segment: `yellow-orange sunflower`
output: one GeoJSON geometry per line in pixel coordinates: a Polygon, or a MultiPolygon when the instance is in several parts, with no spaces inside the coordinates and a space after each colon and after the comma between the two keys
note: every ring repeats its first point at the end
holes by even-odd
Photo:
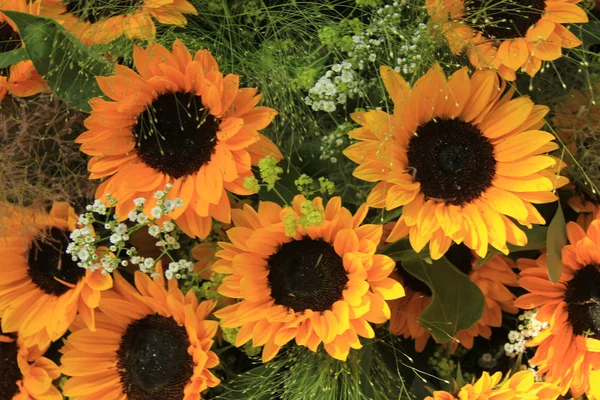
{"type": "Polygon", "coordinates": [[[471,64],[478,69],[494,69],[505,79],[511,81],[516,79],[516,71],[520,69],[533,77],[541,68],[542,62],[556,60],[562,56],[561,48],[575,48],[582,42],[562,24],[588,22],[587,13],[576,5],[582,0],[427,0],[427,8],[434,25],[440,28],[446,38],[453,53],[458,54],[466,49],[471,64]]]}
{"type": "Polygon", "coordinates": [[[185,26],[187,22],[185,14],[197,15],[197,11],[190,1],[185,0],[45,0],[40,2],[42,15],[52,18],[62,25],[69,32],[86,45],[105,44],[124,35],[129,39],[136,39],[151,40],[156,36],[156,29],[153,18],[163,24],[185,26]]]}
{"type": "Polygon", "coordinates": [[[27,347],[36,345],[42,349],[61,337],[67,330],[78,313],[88,326],[94,327],[94,312],[102,292],[112,287],[112,279],[110,275],[102,273],[102,268],[92,272],[79,267],[65,251],[69,242],[69,233],[76,228],[77,217],[72,207],[65,203],[54,203],[50,213],[46,214],[22,208],[4,205],[0,209],[0,258],[2,264],[0,278],[0,312],[2,331],[7,332],[17,332],[27,347]]]}
{"type": "Polygon", "coordinates": [[[92,331],[78,320],[73,324],[72,331],[61,350],[61,372],[70,377],[63,387],[63,395],[80,400],[119,399],[200,400],[200,392],[221,382],[208,370],[219,364],[219,359],[211,349],[219,322],[206,319],[215,306],[211,300],[199,303],[192,289],[184,296],[179,289],[176,280],[170,280],[166,286],[160,263],[156,266],[160,276],[155,280],[139,271],[135,273],[135,287],[129,284],[119,273],[115,271],[115,291],[100,299],[96,330],[92,331]]]}
{"type": "Polygon", "coordinates": [[[512,99],[514,88],[503,95],[505,81],[501,83],[494,71],[477,71],[470,78],[466,68],[459,69],[447,80],[440,66],[436,64],[411,88],[399,74],[387,67],[381,67],[383,81],[395,106],[393,116],[379,110],[355,113],[350,116],[362,126],[350,132],[350,136],[360,141],[344,149],[344,154],[359,165],[354,171],[354,177],[376,183],[367,200],[368,205],[389,210],[402,206],[402,215],[387,240],[392,242],[408,234],[413,249],[419,251],[428,244],[432,258],[439,259],[453,242],[465,244],[481,257],[485,256],[489,244],[508,254],[507,242],[523,246],[527,241],[526,235],[511,219],[529,227],[546,222],[531,203],[547,203],[558,199],[551,191],[569,181],[556,173],[564,164],[545,153],[556,149],[552,134],[541,130],[548,107],[536,105],[526,96],[512,99]]]}
{"type": "MultiPolygon", "coordinates": [[[[515,314],[518,310],[513,304],[515,297],[506,286],[517,286],[517,276],[512,269],[514,263],[509,259],[500,255],[493,258],[484,264],[475,268],[479,258],[469,249],[463,245],[453,245],[444,256],[462,272],[468,275],[473,283],[479,287],[485,298],[485,303],[482,317],[470,328],[457,332],[453,346],[453,350],[460,344],[468,349],[472,348],[475,337],[480,336],[490,339],[491,335],[491,327],[498,327],[502,325],[502,311],[515,314]]],[[[395,334],[415,340],[415,350],[421,352],[431,336],[430,332],[425,329],[417,322],[421,313],[430,302],[432,293],[427,285],[411,275],[402,268],[401,263],[397,263],[396,275],[406,291],[405,297],[390,301],[391,316],[390,321],[390,331],[395,334]]]]}
{"type": "Polygon", "coordinates": [[[538,367],[541,374],[545,373],[545,380],[557,384],[564,394],[570,389],[573,397],[578,397],[585,393],[590,400],[600,400],[600,219],[595,219],[585,232],[577,223],[571,222],[567,225],[567,233],[570,244],[562,249],[563,270],[559,281],[553,285],[549,280],[546,254],[541,256],[536,260],[521,259],[516,262],[520,270],[519,285],[529,292],[515,300],[515,306],[524,309],[539,308],[536,319],[542,322],[548,322],[549,326],[526,345],[530,347],[537,346],[535,356],[530,360],[530,364],[538,367]]]}
{"type": "Polygon", "coordinates": [[[0,398],[7,400],[63,400],[62,393],[51,383],[60,377],[59,367],[51,360],[42,356],[43,352],[36,346],[29,348],[24,345],[23,341],[13,334],[4,335],[0,328],[0,398]]]}
{"type": "Polygon", "coordinates": [[[359,337],[374,338],[374,332],[369,323],[383,323],[390,318],[390,310],[385,300],[401,297],[404,293],[402,286],[396,281],[388,277],[395,267],[394,261],[385,255],[375,254],[382,232],[382,225],[361,225],[368,211],[367,205],[361,206],[354,216],[342,206],[340,197],[333,198],[324,206],[321,197],[308,202],[303,196],[295,196],[292,207],[283,208],[273,202],[260,202],[257,212],[246,204],[243,210],[234,210],[232,215],[235,226],[226,232],[232,243],[218,242],[222,250],[217,253],[218,261],[212,266],[215,272],[227,274],[218,290],[221,295],[241,300],[214,313],[221,319],[222,326],[228,328],[240,328],[236,338],[236,345],[240,346],[253,339],[253,346],[264,346],[262,358],[265,363],[273,358],[286,343],[295,338],[296,343],[315,352],[321,342],[332,357],[342,360],[347,358],[350,348],[361,348],[359,337]],[[323,213],[321,222],[302,227],[300,220],[307,209],[323,213]]]}
{"type": "MultiPolygon", "coordinates": [[[[26,97],[35,95],[48,90],[48,86],[36,70],[31,60],[25,60],[16,63],[7,68],[0,69],[0,103],[3,100],[7,93],[19,97],[26,97]]],[[[23,46],[16,24],[0,11],[0,54],[18,49],[23,46]]],[[[0,10],[13,11],[37,15],[40,7],[26,1],[28,0],[0,0],[0,10]]]]}
{"type": "Polygon", "coordinates": [[[97,78],[99,86],[112,101],[96,98],[91,100],[92,113],[85,121],[86,131],[76,139],[83,152],[93,157],[88,166],[92,179],[109,178],[99,186],[96,195],[98,199],[105,201],[108,193],[119,201],[115,211],[123,220],[134,207],[133,198],[146,197],[145,213],[150,216],[150,210],[156,206],[158,199],[153,197],[155,191],[164,189],[167,184],[173,185],[166,199],[182,198],[184,206],[175,209],[168,217],[173,219],[187,235],[204,239],[210,231],[213,218],[225,223],[230,223],[231,209],[227,192],[243,195],[252,194],[242,186],[244,179],[253,176],[251,169],[263,156],[271,155],[277,159],[282,157],[276,146],[257,131],[268,126],[277,112],[270,108],[256,106],[261,97],[254,88],[239,88],[239,76],[231,74],[223,76],[215,60],[207,50],[199,50],[193,58],[182,42],[176,40],[172,52],[154,43],[146,49],[134,48],[134,61],[137,72],[117,64],[115,76],[97,78]]]}
{"type": "Polygon", "coordinates": [[[497,372],[490,376],[488,372],[484,372],[478,380],[461,388],[456,398],[448,392],[440,391],[435,391],[432,396],[425,397],[425,400],[531,400],[553,400],[558,398],[560,394],[560,389],[555,385],[545,382],[536,382],[533,372],[529,370],[525,370],[516,373],[500,385],[502,376],[502,372],[497,372]]]}

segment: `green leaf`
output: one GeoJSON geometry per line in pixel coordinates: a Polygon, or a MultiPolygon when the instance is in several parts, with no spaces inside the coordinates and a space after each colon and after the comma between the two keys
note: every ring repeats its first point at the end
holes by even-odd
{"type": "Polygon", "coordinates": [[[457,332],[469,328],[481,318],[484,307],[484,297],[480,289],[464,274],[444,258],[434,261],[430,264],[418,258],[410,258],[402,262],[403,268],[408,272],[428,285],[432,292],[432,298],[429,304],[421,314],[418,322],[426,329],[440,342],[446,342],[451,341],[457,332]]]}
{"type": "Polygon", "coordinates": [[[583,25],[579,26],[579,33],[574,25],[572,31],[582,40],[584,49],[589,50],[591,46],[596,44],[600,44],[600,21],[590,21],[583,25]]]}
{"type": "Polygon", "coordinates": [[[516,246],[511,244],[507,244],[510,253],[522,251],[538,250],[544,248],[546,245],[547,227],[545,226],[536,225],[529,229],[523,229],[526,234],[528,241],[525,246],[516,246]]]}
{"type": "Polygon", "coordinates": [[[386,246],[383,251],[383,253],[391,258],[396,261],[403,261],[414,258],[421,259],[429,257],[429,248],[425,247],[419,254],[412,248],[408,238],[403,238],[386,246]]]}
{"type": "Polygon", "coordinates": [[[25,50],[38,71],[57,95],[75,109],[86,112],[92,111],[88,103],[91,98],[101,96],[102,92],[96,82],[95,76],[111,75],[113,70],[112,64],[95,53],[78,41],[61,26],[51,19],[12,11],[2,11],[17,25],[21,38],[25,44],[25,50]]]}
{"type": "Polygon", "coordinates": [[[24,47],[10,51],[6,52],[0,54],[0,68],[6,68],[11,66],[21,61],[29,59],[28,55],[24,47]]]}
{"type": "MultiPolygon", "coordinates": [[[[546,247],[546,237],[548,228],[545,226],[539,226],[535,225],[530,229],[523,229],[528,239],[527,245],[521,246],[517,246],[510,244],[506,244],[509,250],[509,254],[511,254],[524,251],[539,250],[546,247]]],[[[485,257],[478,260],[475,266],[476,269],[498,255],[503,253],[492,247],[490,247],[485,257]]]]}
{"type": "Polygon", "coordinates": [[[566,223],[562,209],[559,202],[556,213],[549,225],[547,233],[547,263],[549,280],[553,283],[559,282],[563,267],[561,257],[561,253],[562,249],[568,242],[566,231],[566,223]]]}

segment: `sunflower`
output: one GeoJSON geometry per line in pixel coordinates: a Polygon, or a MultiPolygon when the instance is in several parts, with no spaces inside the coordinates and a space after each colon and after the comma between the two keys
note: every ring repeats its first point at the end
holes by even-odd
{"type": "Polygon", "coordinates": [[[219,364],[217,355],[210,350],[219,324],[215,321],[205,320],[215,306],[211,300],[199,303],[192,289],[184,296],[178,287],[176,280],[169,280],[166,288],[160,263],[157,263],[158,278],[154,280],[139,271],[135,273],[135,289],[119,273],[115,272],[115,291],[101,298],[97,318],[97,329],[93,332],[78,320],[73,325],[71,335],[67,338],[61,352],[62,373],[70,377],[63,387],[63,395],[80,400],[119,399],[199,400],[201,392],[208,388],[217,386],[220,382],[209,370],[219,364]]]}
{"type": "MultiPolygon", "coordinates": [[[[37,72],[31,60],[25,60],[16,63],[7,68],[0,68],[0,103],[8,93],[18,97],[28,97],[48,90],[47,84],[37,72]]],[[[23,45],[16,24],[0,11],[0,54],[6,53],[21,48],[23,45]]],[[[16,11],[35,15],[40,14],[38,8],[25,0],[0,0],[0,9],[8,11],[16,11]]]]}
{"type": "Polygon", "coordinates": [[[235,226],[227,231],[231,243],[218,242],[222,250],[216,254],[219,259],[213,265],[213,272],[227,274],[218,290],[221,295],[241,300],[214,313],[225,328],[240,328],[235,343],[238,347],[252,339],[254,347],[264,345],[262,356],[264,362],[271,360],[287,342],[295,338],[296,343],[315,352],[322,341],[328,354],[337,359],[345,360],[351,348],[361,348],[359,337],[374,338],[374,332],[369,323],[384,323],[390,318],[390,309],[385,301],[403,296],[403,288],[398,282],[388,277],[395,267],[394,261],[385,255],[375,254],[382,232],[382,225],[361,225],[368,211],[368,206],[362,205],[353,217],[349,210],[341,206],[341,198],[335,197],[324,206],[321,197],[308,202],[303,196],[296,196],[291,207],[284,208],[272,202],[260,202],[257,212],[246,204],[242,210],[235,210],[232,215],[235,226]],[[322,212],[322,222],[302,226],[301,219],[322,212]]]}
{"type": "Polygon", "coordinates": [[[519,285],[529,292],[515,300],[515,306],[525,309],[540,307],[535,318],[542,322],[548,322],[549,326],[526,345],[530,347],[537,346],[535,357],[530,360],[530,364],[538,367],[540,373],[545,373],[546,381],[556,383],[564,394],[570,389],[573,397],[579,397],[584,393],[591,399],[600,399],[600,218],[592,221],[586,232],[577,223],[571,222],[567,224],[567,233],[570,244],[562,248],[562,259],[563,269],[559,280],[555,285],[549,281],[546,256],[542,255],[537,260],[521,259],[517,261],[520,272],[519,285]]]}
{"type": "Polygon", "coordinates": [[[261,97],[255,89],[239,88],[239,76],[231,74],[223,76],[215,60],[207,50],[199,50],[193,58],[179,39],[173,45],[173,53],[156,44],[149,45],[147,49],[134,48],[134,61],[138,73],[117,64],[115,76],[97,78],[99,86],[112,101],[96,98],[91,100],[92,113],[84,122],[88,130],[76,139],[84,153],[92,156],[88,166],[92,179],[109,178],[99,186],[96,195],[98,199],[105,200],[108,193],[119,201],[116,211],[123,220],[134,207],[133,198],[146,197],[145,212],[148,216],[159,200],[153,197],[154,192],[172,183],[167,199],[181,198],[184,204],[169,215],[187,235],[204,239],[210,231],[213,218],[225,223],[230,223],[231,209],[227,192],[243,195],[251,194],[243,185],[244,179],[253,176],[251,169],[264,156],[271,155],[278,159],[282,157],[275,145],[257,131],[266,127],[277,113],[270,108],[256,106],[261,97]]]}
{"type": "Polygon", "coordinates": [[[6,400],[63,400],[63,396],[56,387],[52,385],[52,381],[60,377],[59,367],[51,360],[42,356],[42,351],[36,346],[30,348],[26,347],[21,339],[12,334],[4,334],[0,328],[0,353],[1,357],[0,370],[0,398],[6,400]]]}
{"type": "Polygon", "coordinates": [[[77,218],[72,207],[65,203],[54,203],[49,214],[34,212],[28,209],[4,205],[0,209],[0,258],[2,262],[2,274],[0,274],[0,312],[2,331],[7,332],[17,332],[27,347],[36,345],[40,348],[45,348],[53,341],[58,340],[67,330],[78,313],[92,330],[94,326],[94,312],[102,292],[112,287],[112,277],[99,269],[93,272],[79,267],[65,251],[69,241],[69,232],[75,229],[77,218]]]}
{"type": "Polygon", "coordinates": [[[533,77],[541,68],[542,62],[556,60],[562,56],[561,48],[575,48],[582,42],[562,24],[569,23],[583,23],[589,21],[586,12],[575,4],[582,0],[427,0],[427,8],[434,25],[440,28],[446,38],[453,53],[458,54],[466,49],[471,64],[478,69],[494,69],[505,79],[511,81],[516,79],[516,71],[520,69],[533,77]]]}
{"type": "MultiPolygon", "coordinates": [[[[476,267],[479,259],[471,250],[462,244],[451,246],[445,256],[451,263],[464,273],[480,288],[485,298],[484,310],[481,318],[468,329],[457,332],[453,346],[454,350],[459,343],[468,349],[472,348],[475,337],[479,336],[489,339],[491,335],[491,327],[498,327],[502,325],[502,311],[514,314],[519,310],[512,305],[515,297],[506,286],[517,286],[517,276],[512,270],[514,262],[506,257],[499,255],[480,266],[476,267]]],[[[390,301],[391,314],[390,323],[390,331],[395,334],[414,339],[416,352],[422,352],[431,334],[418,323],[419,316],[429,303],[433,294],[427,285],[404,270],[398,261],[396,268],[396,273],[406,292],[405,298],[390,301]]]]}
{"type": "Polygon", "coordinates": [[[580,214],[577,221],[585,230],[600,211],[600,198],[598,191],[600,187],[600,137],[598,133],[600,129],[600,108],[594,100],[593,93],[597,93],[600,88],[600,84],[596,86],[585,94],[578,90],[571,90],[567,96],[559,101],[554,108],[555,114],[552,121],[558,135],[575,161],[568,172],[573,180],[573,187],[576,195],[569,200],[570,207],[580,214]]]}
{"type": "Polygon", "coordinates": [[[457,398],[448,392],[440,391],[435,391],[432,396],[425,397],[425,400],[480,400],[487,399],[510,400],[553,400],[558,398],[560,394],[560,389],[555,385],[545,382],[536,382],[533,372],[528,370],[515,373],[502,383],[500,383],[503,373],[497,372],[490,376],[488,372],[484,372],[480,378],[474,383],[465,385],[459,392],[457,398]]]}
{"type": "Polygon", "coordinates": [[[452,242],[464,243],[481,257],[486,255],[489,244],[507,254],[507,242],[521,246],[527,243],[527,237],[508,216],[529,227],[546,222],[531,203],[547,203],[558,199],[551,191],[569,181],[556,173],[564,163],[544,154],[557,148],[551,133],[540,131],[549,108],[535,104],[527,97],[512,98],[514,88],[502,95],[506,82],[500,83],[494,71],[478,71],[470,78],[466,68],[459,69],[448,80],[437,63],[411,88],[398,73],[387,67],[381,67],[383,81],[395,105],[394,114],[390,115],[380,110],[355,113],[350,116],[362,126],[350,132],[350,136],[360,141],[344,149],[344,154],[359,165],[354,171],[354,176],[365,181],[377,182],[366,200],[370,206],[391,209],[403,206],[402,215],[387,240],[392,242],[408,234],[412,247],[418,252],[429,243],[431,258],[438,259],[446,252],[452,242]]]}
{"type": "Polygon", "coordinates": [[[156,28],[152,18],[163,24],[185,26],[187,22],[185,14],[197,15],[197,9],[187,0],[43,0],[41,8],[42,15],[52,18],[62,25],[69,32],[86,45],[106,44],[124,35],[129,39],[136,39],[151,40],[156,36],[156,28]]]}
{"type": "Polygon", "coordinates": [[[585,231],[588,228],[592,221],[596,219],[600,214],[600,206],[596,200],[589,200],[583,195],[577,195],[568,199],[568,204],[573,210],[579,214],[576,221],[585,231]]]}

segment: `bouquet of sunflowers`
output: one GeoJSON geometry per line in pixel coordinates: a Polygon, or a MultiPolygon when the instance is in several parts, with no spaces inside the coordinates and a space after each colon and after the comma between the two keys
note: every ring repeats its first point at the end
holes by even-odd
{"type": "Polygon", "coordinates": [[[321,400],[600,400],[600,1],[587,0],[0,0],[0,400],[321,400]]]}

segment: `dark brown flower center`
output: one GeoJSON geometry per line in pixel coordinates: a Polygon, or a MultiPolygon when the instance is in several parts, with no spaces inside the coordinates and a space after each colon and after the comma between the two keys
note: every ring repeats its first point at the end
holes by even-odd
{"type": "MultiPolygon", "coordinates": [[[[0,399],[11,399],[20,391],[16,381],[23,379],[23,376],[17,362],[18,348],[16,340],[9,343],[4,342],[0,342],[0,399]]],[[[15,335],[5,335],[0,329],[0,335],[9,336],[15,338],[15,335]]]]}
{"type": "Polygon", "coordinates": [[[314,240],[306,237],[301,240],[283,244],[276,253],[270,256],[268,260],[268,266],[269,270],[268,279],[272,297],[276,303],[296,312],[301,312],[309,309],[313,311],[323,312],[331,309],[334,303],[342,298],[342,294],[348,281],[347,273],[344,267],[342,259],[335,251],[332,245],[322,240],[314,240]]]}
{"type": "Polygon", "coordinates": [[[576,271],[572,279],[567,283],[564,300],[567,304],[568,320],[572,326],[574,335],[583,335],[600,340],[600,265],[592,264],[584,267],[576,271]]]}
{"type": "Polygon", "coordinates": [[[123,334],[117,354],[117,367],[119,372],[122,389],[129,400],[179,400],[184,398],[184,390],[193,375],[194,364],[192,355],[188,354],[190,343],[185,327],[179,326],[173,318],[153,314],[130,323],[123,334]]]}
{"type": "Polygon", "coordinates": [[[20,36],[18,32],[14,30],[8,22],[0,22],[0,53],[4,53],[10,51],[20,48],[22,44],[20,36]]]}
{"type": "Polygon", "coordinates": [[[452,264],[463,273],[469,276],[473,269],[473,262],[475,261],[475,257],[471,249],[462,243],[460,244],[453,244],[444,255],[448,261],[452,264]]]}
{"type": "Polygon", "coordinates": [[[217,142],[216,134],[219,128],[219,122],[202,104],[201,97],[189,93],[177,92],[163,94],[158,97],[147,110],[140,114],[133,132],[137,139],[138,155],[144,163],[159,172],[177,178],[197,172],[201,166],[209,162],[214,153],[217,142]]]}
{"type": "Polygon", "coordinates": [[[43,233],[33,241],[28,252],[28,273],[33,283],[46,293],[56,296],[60,296],[68,291],[70,287],[56,279],[58,279],[75,285],[85,274],[86,270],[78,266],[76,262],[65,251],[69,243],[69,231],[54,227],[43,233]]]}
{"type": "Polygon", "coordinates": [[[545,0],[465,0],[465,20],[471,27],[480,32],[487,37],[493,39],[510,39],[520,37],[525,37],[528,29],[540,20],[545,9],[545,0]]]}
{"type": "Polygon", "coordinates": [[[130,13],[136,9],[136,7],[142,4],[144,0],[62,0],[68,12],[76,16],[79,20],[88,22],[92,24],[113,17],[130,13]]]}
{"type": "Polygon", "coordinates": [[[440,119],[436,121],[432,120],[418,127],[415,135],[409,140],[408,149],[408,167],[421,186],[421,190],[427,198],[436,200],[455,205],[464,205],[479,197],[490,186],[495,175],[496,161],[494,157],[494,148],[492,144],[481,132],[478,128],[471,124],[457,119],[440,119]]]}

